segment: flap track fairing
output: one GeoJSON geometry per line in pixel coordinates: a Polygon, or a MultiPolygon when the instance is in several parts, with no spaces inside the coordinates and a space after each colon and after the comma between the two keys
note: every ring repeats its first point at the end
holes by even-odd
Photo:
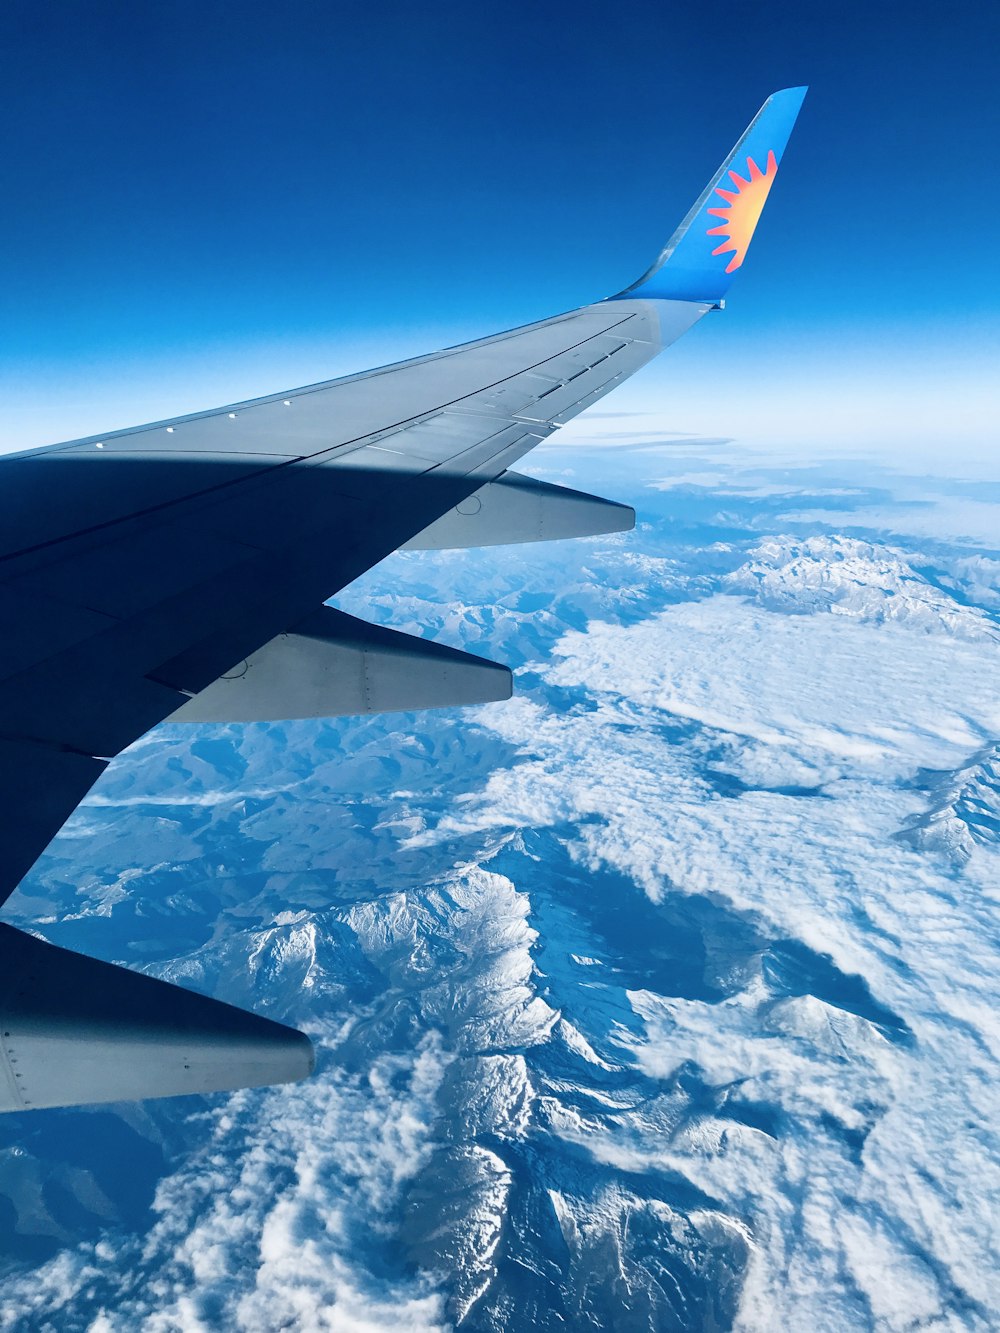
{"type": "Polygon", "coordinates": [[[509,471],[494,481],[490,482],[426,528],[401,548],[409,550],[455,549],[589,537],[632,530],[635,524],[635,510],[625,505],[509,471]]]}
{"type": "Polygon", "coordinates": [[[510,699],[513,680],[509,668],[453,648],[359,620],[325,605],[250,656],[234,670],[201,691],[168,719],[173,722],[239,722],[283,720],[417,710],[437,707],[474,705],[510,699]]]}
{"type": "Polygon", "coordinates": [[[313,1071],[313,1046],[302,1032],[161,980],[66,950],[4,924],[0,936],[0,1112],[223,1091],[299,1080],[313,1071]]]}

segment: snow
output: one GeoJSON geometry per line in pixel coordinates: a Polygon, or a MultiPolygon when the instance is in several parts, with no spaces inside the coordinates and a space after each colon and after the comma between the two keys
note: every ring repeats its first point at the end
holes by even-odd
{"type": "Polygon", "coordinates": [[[997,552],[970,550],[951,495],[922,479],[889,480],[851,468],[737,465],[723,447],[676,441],[671,452],[619,452],[610,479],[597,458],[552,451],[552,475],[574,468],[574,484],[633,498],[650,475],[638,534],[574,545],[398,558],[361,581],[343,602],[356,612],[512,662],[520,688],[512,703],[468,712],[199,730],[165,728],[123,755],[9,907],[57,942],[118,959],[307,1028],[320,1051],[315,1078],[291,1088],[7,1122],[0,1177],[11,1223],[0,1326],[13,1330],[237,1327],[422,1330],[613,1326],[624,1312],[646,1327],[990,1330],[1000,1310],[993,1199],[1000,1194],[1000,960],[996,934],[1000,849],[1000,719],[997,552]],[[874,537],[872,490],[886,516],[919,512],[920,540],[874,537]]]}

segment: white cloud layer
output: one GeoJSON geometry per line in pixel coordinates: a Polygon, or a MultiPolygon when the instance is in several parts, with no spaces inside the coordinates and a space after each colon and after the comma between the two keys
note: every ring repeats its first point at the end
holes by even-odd
{"type": "Polygon", "coordinates": [[[366,1269],[364,1256],[372,1256],[370,1237],[391,1229],[389,1219],[406,1182],[420,1169],[430,1150],[435,1098],[448,1061],[436,1040],[429,1036],[408,1056],[377,1056],[365,1074],[352,1077],[335,1070],[294,1089],[238,1094],[209,1114],[205,1146],[162,1182],[152,1205],[157,1219],[141,1242],[118,1238],[63,1253],[30,1276],[5,1282],[0,1327],[45,1331],[88,1327],[95,1333],[122,1333],[140,1327],[152,1333],[201,1333],[229,1327],[264,1333],[280,1328],[349,1333],[428,1333],[445,1328],[443,1298],[428,1279],[392,1280],[366,1269]]]}
{"type": "MultiPolygon", "coordinates": [[[[429,627],[467,647],[532,655],[512,704],[402,730],[399,721],[225,729],[192,741],[168,731],[134,747],[59,841],[37,899],[61,930],[106,922],[162,960],[159,935],[209,922],[160,974],[295,1018],[307,1013],[322,1054],[317,1077],[301,1086],[219,1099],[183,1125],[144,1236],[118,1229],[5,1279],[0,1328],[36,1333],[277,1329],[355,1333],[515,1327],[509,1293],[537,1281],[537,1305],[579,1328],[625,1306],[650,1327],[728,1323],[731,1294],[740,1330],[991,1330],[1000,1320],[993,1200],[1000,1196],[1000,951],[995,930],[1000,862],[998,647],[993,621],[946,590],[994,608],[996,562],[984,554],[940,554],[940,588],[903,549],[836,536],[768,536],[697,545],[700,566],[650,529],[651,551],[614,541],[573,551],[574,585],[551,555],[547,599],[537,594],[541,554],[510,556],[507,588],[477,602],[482,569],[449,555],[431,584],[429,558],[412,557],[360,596],[403,629],[429,627]],[[724,923],[692,935],[712,984],[682,985],[684,957],[656,951],[708,908],[724,923]],[[638,922],[615,956],[607,929],[638,922]]],[[[719,509],[780,499],[782,478],[720,488],[719,509]]]]}
{"type": "MultiPolygon", "coordinates": [[[[631,627],[597,623],[564,637],[546,679],[557,686],[587,688],[594,706],[564,716],[526,700],[481,719],[522,751],[523,762],[493,775],[483,794],[421,836],[428,840],[470,829],[549,825],[573,828],[575,855],[594,872],[610,865],[630,875],[656,900],[677,892],[719,899],[833,960],[844,975],[863,977],[876,1001],[912,1034],[904,1041],[876,1021],[810,995],[782,995],[754,974],[723,1004],[635,992],[631,1001],[645,1032],[625,1041],[650,1076],[668,1081],[692,1059],[711,1087],[739,1086],[741,1097],[774,1109],[784,1126],[775,1135],[707,1117],[696,1130],[666,1138],[607,1130],[582,1137],[590,1151],[622,1168],[674,1170],[749,1221],[754,1244],[738,1323],[743,1329],[990,1328],[1000,1309],[1000,1262],[992,1216],[1000,1182],[995,1124],[1000,1120],[1000,957],[995,930],[1000,862],[995,841],[970,836],[963,875],[956,880],[946,859],[917,853],[898,833],[928,806],[918,780],[923,768],[960,769],[1000,727],[998,644],[975,613],[942,615],[937,596],[891,552],[867,552],[868,569],[882,572],[833,598],[817,597],[819,546],[790,560],[755,557],[730,585],[754,589],[759,603],[729,594],[682,604],[631,627]],[[739,794],[714,792],[705,778],[713,770],[742,780],[739,794]],[[884,590],[885,615],[872,615],[874,591],[894,565],[896,587],[884,590]],[[783,613],[762,608],[775,569],[783,613]],[[899,595],[910,598],[909,614],[894,616],[899,595]],[[687,736],[673,730],[679,720],[697,725],[687,736]]],[[[845,543],[826,551],[827,576],[835,579],[845,543]]]]}

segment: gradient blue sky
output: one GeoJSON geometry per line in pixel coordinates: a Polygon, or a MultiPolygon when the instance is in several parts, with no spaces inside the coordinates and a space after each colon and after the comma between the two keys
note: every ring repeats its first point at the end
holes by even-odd
{"type": "Polygon", "coordinates": [[[995,225],[1000,206],[996,72],[1000,11],[993,5],[830,3],[602,3],[236,4],[7,3],[0,13],[0,66],[4,122],[2,169],[0,448],[23,447],[274,391],[523,323],[616,291],[641,273],[768,92],[802,82],[812,88],[756,240],[722,317],[715,316],[612,401],[627,410],[657,410],[679,431],[813,437],[852,432],[855,445],[879,438],[993,438],[1000,293],[995,225]]]}

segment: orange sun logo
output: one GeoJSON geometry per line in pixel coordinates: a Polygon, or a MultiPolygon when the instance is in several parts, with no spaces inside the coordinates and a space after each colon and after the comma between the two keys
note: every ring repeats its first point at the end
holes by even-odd
{"type": "Polygon", "coordinates": [[[708,214],[724,219],[723,224],[708,230],[707,235],[726,237],[712,252],[713,256],[733,252],[725,271],[730,274],[742,265],[752,236],[763,209],[777,170],[775,154],[772,150],[767,157],[766,171],[762,172],[753,159],[747,158],[748,179],[743,179],[733,170],[728,173],[736,190],[726,190],[716,186],[715,193],[726,201],[726,207],[708,208],[708,214]]]}

